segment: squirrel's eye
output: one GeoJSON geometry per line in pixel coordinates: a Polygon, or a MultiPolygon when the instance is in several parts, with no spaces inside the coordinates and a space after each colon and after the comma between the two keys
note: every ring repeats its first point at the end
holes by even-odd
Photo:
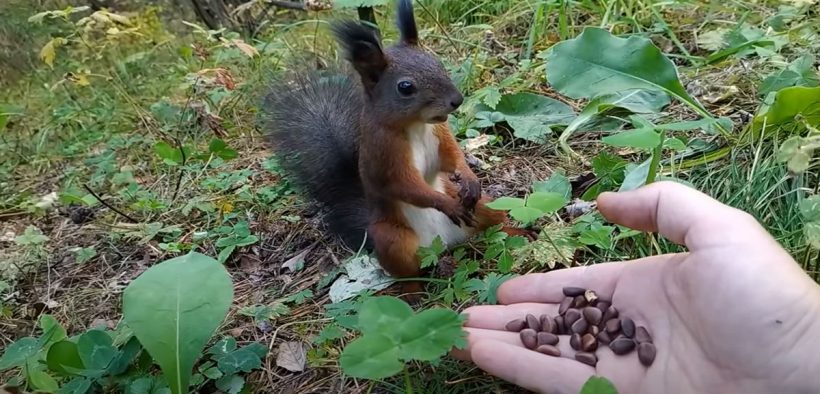
{"type": "Polygon", "coordinates": [[[400,81],[397,86],[397,90],[401,95],[408,96],[414,93],[415,93],[416,89],[412,82],[408,81],[400,81]]]}

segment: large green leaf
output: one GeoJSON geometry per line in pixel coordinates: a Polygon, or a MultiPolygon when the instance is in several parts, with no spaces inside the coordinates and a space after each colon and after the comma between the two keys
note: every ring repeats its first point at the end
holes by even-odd
{"type": "MultiPolygon", "coordinates": [[[[538,143],[543,143],[552,131],[550,127],[558,125],[566,125],[575,117],[575,113],[569,105],[548,97],[526,92],[503,96],[494,110],[503,115],[503,120],[507,122],[513,130],[515,137],[538,143]]],[[[480,105],[478,110],[490,108],[480,105]]]]}
{"type": "Polygon", "coordinates": [[[679,80],[676,66],[646,37],[632,36],[627,39],[615,37],[605,29],[587,27],[577,38],[565,41],[555,45],[550,52],[547,61],[547,79],[554,88],[563,94],[576,99],[584,98],[589,99],[600,95],[617,93],[633,89],[645,89],[662,91],[687,103],[693,107],[705,112],[700,104],[687,93],[679,80]]]}
{"type": "Polygon", "coordinates": [[[107,369],[111,362],[118,354],[118,350],[112,346],[113,342],[112,338],[107,334],[100,330],[90,330],[79,337],[77,344],[77,349],[84,366],[91,370],[103,370],[107,369]]]}
{"type": "Polygon", "coordinates": [[[820,85],[820,77],[814,67],[815,59],[815,55],[807,54],[796,59],[784,69],[774,73],[764,79],[759,88],[759,95],[764,96],[770,93],[792,86],[803,86],[812,87],[820,85]]]}
{"type": "Polygon", "coordinates": [[[562,171],[556,171],[545,181],[539,181],[533,182],[532,187],[533,192],[552,192],[564,196],[567,201],[571,197],[572,189],[570,181],[562,171]]]}
{"type": "Polygon", "coordinates": [[[492,209],[497,210],[508,210],[524,206],[525,202],[523,199],[510,197],[499,197],[499,198],[486,204],[486,206],[492,209]]]}
{"type": "Polygon", "coordinates": [[[212,258],[199,253],[192,252],[186,255],[168,260],[150,268],[131,283],[123,293],[123,317],[140,342],[160,366],[173,393],[181,393],[187,390],[194,362],[200,355],[205,344],[226,315],[233,298],[233,289],[230,277],[224,266],[212,258]]]}
{"type": "Polygon", "coordinates": [[[581,389],[580,394],[618,394],[618,392],[614,385],[608,380],[606,378],[597,376],[592,376],[584,384],[581,389]]]}
{"type": "Polygon", "coordinates": [[[797,129],[804,129],[804,123],[795,121],[798,117],[809,125],[820,125],[820,87],[808,87],[796,86],[783,89],[775,93],[771,103],[761,106],[753,121],[753,132],[756,137],[766,126],[767,130],[793,126],[797,129]]]}
{"type": "Polygon", "coordinates": [[[556,212],[565,205],[568,199],[565,194],[556,192],[535,192],[527,196],[526,207],[538,209],[540,211],[545,214],[550,214],[556,212]]]}
{"type": "Polygon", "coordinates": [[[629,147],[647,150],[655,149],[661,142],[661,136],[654,129],[648,128],[640,128],[642,129],[637,129],[625,131],[609,136],[603,138],[602,141],[607,144],[618,147],[629,147]]]}
{"type": "Polygon", "coordinates": [[[363,334],[374,333],[381,333],[393,329],[409,318],[413,316],[413,312],[409,305],[394,297],[383,296],[381,297],[373,297],[366,300],[362,305],[358,316],[360,329],[363,334]]]}
{"type": "Polygon", "coordinates": [[[459,348],[466,346],[466,335],[462,328],[462,318],[451,310],[442,308],[435,308],[423,311],[409,319],[400,326],[399,336],[401,345],[400,357],[407,360],[412,359],[426,361],[434,360],[444,355],[455,346],[459,348]]]}
{"type": "Polygon", "coordinates": [[[83,362],[80,356],[77,344],[66,340],[55,343],[50,347],[46,357],[46,362],[50,370],[67,376],[72,375],[77,375],[85,369],[83,362]]]}
{"type": "Polygon", "coordinates": [[[627,165],[626,174],[624,180],[619,189],[619,192],[634,190],[639,188],[645,184],[650,170],[652,158],[649,158],[639,165],[627,165]]]}
{"type": "Polygon", "coordinates": [[[362,378],[373,379],[382,379],[393,375],[402,370],[403,364],[398,359],[399,349],[393,341],[385,335],[379,334],[373,334],[360,337],[346,346],[340,357],[340,365],[346,375],[362,378]]]}
{"type": "Polygon", "coordinates": [[[40,349],[40,345],[37,338],[29,337],[25,337],[20,339],[19,339],[8,346],[0,359],[0,371],[21,366],[25,363],[28,358],[34,356],[40,349]]]}

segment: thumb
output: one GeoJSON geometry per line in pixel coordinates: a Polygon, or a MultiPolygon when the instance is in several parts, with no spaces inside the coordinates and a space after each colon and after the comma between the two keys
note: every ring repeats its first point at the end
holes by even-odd
{"type": "Polygon", "coordinates": [[[608,221],[634,229],[650,232],[657,232],[671,241],[695,250],[712,246],[753,242],[771,238],[751,215],[723,204],[705,194],[677,182],[666,181],[654,183],[632,191],[617,193],[602,193],[597,200],[599,210],[608,221]]]}

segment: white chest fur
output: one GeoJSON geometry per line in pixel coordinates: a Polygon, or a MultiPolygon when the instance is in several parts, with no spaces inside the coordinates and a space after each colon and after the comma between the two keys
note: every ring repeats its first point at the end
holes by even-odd
{"type": "Polygon", "coordinates": [[[439,141],[437,137],[434,133],[434,126],[429,124],[420,123],[412,126],[406,131],[412,154],[413,164],[428,184],[433,185],[438,175],[440,166],[439,155],[439,141]]]}
{"type": "MultiPolygon", "coordinates": [[[[402,210],[409,224],[418,237],[419,245],[425,247],[430,245],[436,236],[440,236],[445,245],[452,245],[466,241],[471,232],[471,228],[456,226],[444,213],[432,208],[421,208],[402,202],[402,210]]],[[[429,185],[439,192],[444,192],[444,185],[439,178],[440,172],[439,143],[438,137],[434,133],[434,126],[429,124],[416,124],[406,130],[414,166],[429,185]]]]}

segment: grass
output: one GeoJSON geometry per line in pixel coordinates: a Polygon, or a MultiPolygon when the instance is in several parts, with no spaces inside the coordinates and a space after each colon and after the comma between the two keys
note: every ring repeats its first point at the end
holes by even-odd
{"type": "MultiPolygon", "coordinates": [[[[378,383],[342,377],[337,355],[353,335],[310,346],[308,370],[294,374],[276,366],[276,350],[285,340],[309,343],[332,320],[324,310],[330,302],[322,281],[354,253],[325,236],[319,210],[291,188],[264,146],[258,104],[266,82],[284,72],[299,58],[321,65],[338,59],[325,22],[351,11],[313,13],[277,12],[257,38],[217,34],[178,23],[181,11],[169,5],[161,9],[136,2],[123,9],[138,34],[105,34],[108,24],[85,31],[74,24],[83,14],[47,20],[39,26],[25,21],[36,12],[65,8],[61,0],[30,4],[17,0],[0,4],[0,83],[5,94],[0,103],[0,125],[6,114],[5,128],[0,127],[0,250],[0,348],[36,330],[37,313],[50,312],[72,333],[83,332],[95,322],[113,326],[120,320],[121,289],[149,266],[194,248],[213,257],[227,253],[224,239],[241,237],[244,225],[256,241],[235,248],[225,259],[235,284],[235,303],[218,336],[231,335],[242,343],[258,341],[273,349],[261,368],[246,377],[259,392],[404,392],[403,375],[378,383]],[[254,317],[248,307],[281,305],[286,297],[310,289],[314,295],[303,303],[287,302],[288,312],[254,317]],[[38,58],[42,47],[53,37],[70,37],[72,43],[56,48],[53,69],[38,58]],[[28,244],[16,239],[33,226],[48,239],[28,244]],[[302,254],[305,268],[294,271],[281,267],[285,262],[302,254]],[[213,150],[214,140],[224,141],[227,150],[213,150]],[[256,49],[253,57],[235,39],[256,49]]],[[[566,156],[557,144],[558,131],[544,145],[515,139],[505,125],[474,127],[470,106],[482,102],[492,88],[504,94],[526,91],[552,97],[579,111],[585,103],[563,97],[544,82],[544,51],[561,40],[577,36],[585,26],[601,26],[618,34],[647,36],[676,63],[685,86],[714,115],[732,118],[739,132],[763,100],[756,92],[762,79],[803,53],[817,53],[816,10],[795,18],[787,3],[734,1],[731,6],[697,1],[654,4],[648,1],[457,1],[421,0],[415,8],[425,46],[440,56],[468,99],[455,124],[459,140],[467,143],[472,132],[493,137],[490,143],[469,151],[485,165],[476,170],[487,193],[522,197],[532,185],[561,169],[572,181],[578,196],[594,170],[590,162],[603,151],[628,162],[639,162],[637,152],[603,146],[597,129],[576,133],[568,143],[583,159],[566,156]],[[739,42],[762,32],[776,44],[748,50],[739,42]],[[707,65],[708,57],[721,49],[736,51],[707,65]],[[712,48],[716,29],[726,29],[721,48],[712,48]],[[768,32],[781,19],[784,27],[768,32]]],[[[726,203],[754,214],[814,279],[820,279],[819,254],[807,242],[797,203],[818,192],[817,163],[801,174],[792,174],[775,156],[784,136],[747,142],[694,131],[674,133],[684,140],[727,145],[725,158],[689,167],[663,166],[661,175],[675,175],[726,203]]],[[[446,358],[436,365],[410,363],[408,379],[416,392],[515,392],[514,388],[460,362],[446,358]]],[[[611,248],[573,244],[567,259],[580,266],[681,250],[662,239],[637,236],[614,239],[611,248]]],[[[477,302],[477,293],[448,305],[443,297],[448,270],[438,267],[425,306],[438,305],[460,309],[477,302]]],[[[555,215],[541,222],[560,241],[573,223],[555,215]]],[[[380,7],[376,13],[387,42],[396,38],[389,20],[393,7],[380,7]]],[[[666,108],[660,119],[681,120],[694,116],[683,106],[674,104],[666,108]]],[[[542,259],[520,259],[514,273],[547,270],[542,259]]],[[[471,278],[483,278],[496,271],[496,263],[482,261],[471,278]]],[[[483,256],[479,241],[470,247],[470,256],[483,256]]],[[[551,262],[563,260],[552,252],[551,262]]]]}

